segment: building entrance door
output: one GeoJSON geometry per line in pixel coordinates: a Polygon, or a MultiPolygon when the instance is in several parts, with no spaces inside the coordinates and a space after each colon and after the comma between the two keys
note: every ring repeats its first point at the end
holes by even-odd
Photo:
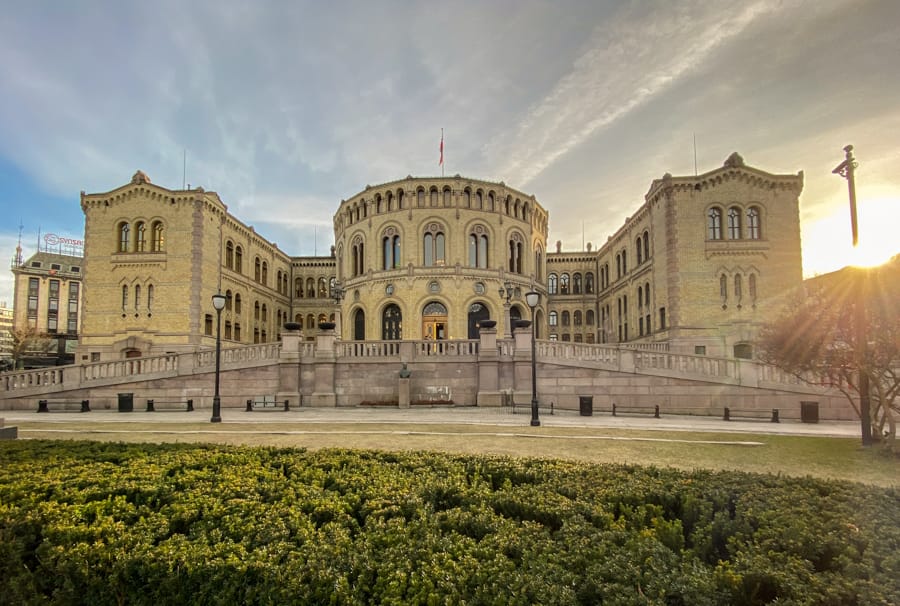
{"type": "Polygon", "coordinates": [[[438,302],[432,302],[427,305],[423,311],[422,322],[422,331],[423,339],[430,340],[445,340],[447,337],[447,325],[448,319],[446,306],[438,302]]]}

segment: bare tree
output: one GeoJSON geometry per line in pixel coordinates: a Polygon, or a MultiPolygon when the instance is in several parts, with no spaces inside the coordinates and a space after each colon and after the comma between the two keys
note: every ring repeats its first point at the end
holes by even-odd
{"type": "Polygon", "coordinates": [[[860,415],[861,392],[869,396],[869,421],[874,439],[884,438],[892,449],[896,441],[900,386],[900,256],[890,262],[875,269],[848,268],[807,281],[805,294],[796,300],[787,314],[765,327],[760,336],[759,353],[761,359],[778,366],[809,383],[839,389],[860,415]]]}

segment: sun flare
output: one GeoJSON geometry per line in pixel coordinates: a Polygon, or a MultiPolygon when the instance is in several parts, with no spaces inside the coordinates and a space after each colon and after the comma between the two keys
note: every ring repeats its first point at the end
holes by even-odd
{"type": "Polygon", "coordinates": [[[858,213],[859,239],[857,246],[852,245],[849,208],[846,203],[838,207],[830,214],[806,224],[803,229],[803,255],[804,275],[808,276],[837,270],[845,266],[874,267],[882,264],[900,252],[900,238],[897,233],[900,222],[900,197],[881,197],[860,201],[858,213]]]}

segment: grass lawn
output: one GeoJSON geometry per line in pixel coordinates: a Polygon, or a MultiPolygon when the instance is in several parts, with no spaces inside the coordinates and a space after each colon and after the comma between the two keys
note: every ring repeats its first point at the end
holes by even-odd
{"type": "Polygon", "coordinates": [[[74,422],[51,426],[37,422],[19,422],[21,438],[70,439],[134,442],[203,442],[238,445],[287,446],[317,449],[332,447],[402,451],[418,450],[473,454],[494,454],[521,457],[555,458],[580,461],[636,464],[685,469],[738,470],[752,472],[837,479],[882,486],[900,486],[900,457],[889,455],[882,448],[862,449],[858,439],[733,433],[704,433],[698,432],[570,427],[518,427],[506,425],[350,423],[288,423],[280,424],[230,423],[214,426],[207,423],[108,423],[74,422]]]}

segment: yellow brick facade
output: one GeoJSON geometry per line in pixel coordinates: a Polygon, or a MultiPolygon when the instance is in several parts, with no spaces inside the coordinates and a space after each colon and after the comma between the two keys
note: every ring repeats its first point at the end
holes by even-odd
{"type": "Polygon", "coordinates": [[[475,338],[479,323],[494,319],[500,337],[509,335],[515,318],[531,318],[523,293],[534,289],[543,295],[536,313],[538,338],[598,343],[626,342],[710,355],[746,355],[759,325],[777,309],[780,298],[801,283],[799,200],[803,175],[774,175],[746,166],[736,153],[719,169],[692,178],[666,176],[653,182],[643,204],[598,250],[547,252],[549,215],[534,197],[499,183],[463,178],[407,178],[366,188],[341,202],[334,217],[335,245],[329,257],[291,257],[229,213],[217,194],[201,190],[175,191],[154,185],[139,171],[127,185],[107,193],[81,195],[85,219],[85,299],[80,361],[193,350],[214,345],[215,315],[210,298],[218,291],[228,300],[221,317],[224,346],[276,341],[285,322],[294,321],[310,339],[322,321],[335,321],[342,340],[475,338]],[[710,224],[713,211],[719,211],[718,228],[710,224]]]}

